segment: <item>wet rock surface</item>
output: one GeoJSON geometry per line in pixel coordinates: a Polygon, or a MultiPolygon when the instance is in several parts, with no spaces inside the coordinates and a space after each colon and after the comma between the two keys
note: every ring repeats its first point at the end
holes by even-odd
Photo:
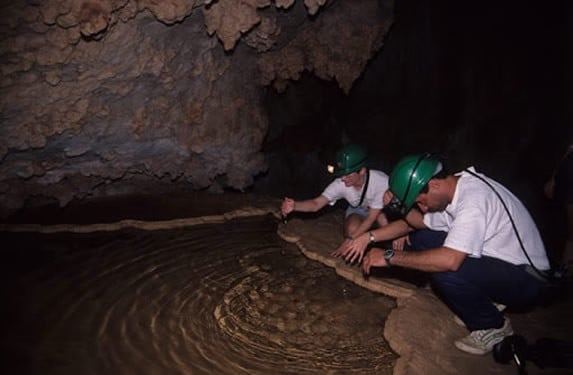
{"type": "MultiPolygon", "coordinates": [[[[342,241],[342,212],[333,212],[310,219],[295,218],[279,226],[279,233],[283,239],[296,244],[306,256],[336,269],[337,274],[371,290],[380,292],[397,298],[397,308],[391,312],[386,323],[384,333],[392,348],[400,356],[394,370],[395,374],[517,374],[517,368],[512,362],[505,364],[497,363],[492,354],[481,356],[470,355],[460,351],[453,345],[454,341],[467,335],[468,331],[454,322],[454,315],[432,291],[429,287],[419,283],[418,275],[413,276],[407,270],[391,269],[392,273],[380,271],[366,279],[362,275],[360,267],[349,265],[329,255],[342,241]]],[[[573,306],[573,298],[569,292],[546,307],[540,307],[528,312],[507,312],[506,316],[510,319],[515,333],[523,336],[530,345],[541,338],[549,338],[571,343],[573,335],[573,322],[570,317],[573,306]]],[[[562,368],[550,368],[540,369],[535,364],[526,362],[527,374],[569,374],[573,370],[562,368]]],[[[572,283],[570,278],[568,291],[572,283]]]]}
{"type": "MultiPolygon", "coordinates": [[[[396,358],[383,336],[384,320],[395,305],[394,299],[366,290],[337,276],[330,268],[302,256],[296,246],[286,243],[276,234],[277,220],[271,213],[277,202],[265,207],[265,200],[242,196],[202,195],[160,202],[163,209],[151,210],[155,205],[140,198],[123,202],[121,213],[111,210],[104,223],[97,223],[109,207],[70,206],[65,218],[54,215],[42,224],[12,224],[4,226],[0,236],[4,244],[3,253],[5,283],[1,284],[3,333],[0,345],[6,360],[1,363],[7,373],[34,374],[321,374],[391,374],[396,358]],[[127,202],[139,204],[127,211],[127,202]],[[87,215],[82,225],[75,220],[87,215]],[[151,216],[142,206],[156,213],[151,216]]],[[[37,211],[26,218],[39,217],[37,211]]],[[[58,212],[45,209],[43,214],[58,212]]]]}
{"type": "MultiPolygon", "coordinates": [[[[295,351],[310,345],[309,337],[318,337],[322,345],[332,345],[330,334],[334,334],[341,340],[346,335],[353,335],[344,344],[353,348],[350,355],[357,361],[336,362],[340,367],[329,367],[335,359],[325,355],[304,357],[300,363],[322,364],[322,370],[305,368],[311,373],[328,369],[335,372],[386,373],[388,363],[392,363],[394,374],[516,374],[514,364],[497,364],[492,355],[476,356],[461,352],[454,347],[453,341],[468,334],[467,330],[454,322],[453,315],[425,284],[422,277],[395,269],[390,273],[380,271],[365,279],[357,265],[350,265],[329,255],[341,241],[342,210],[333,209],[319,215],[289,217],[286,223],[279,223],[277,232],[282,239],[295,245],[306,258],[295,260],[296,266],[309,267],[321,279],[325,268],[313,268],[312,264],[325,264],[350,283],[337,291],[320,287],[312,277],[299,280],[286,269],[282,275],[276,262],[281,262],[281,256],[264,251],[254,256],[265,261],[251,264],[252,258],[239,256],[246,277],[213,280],[211,270],[234,260],[224,255],[215,264],[198,266],[194,271],[207,275],[202,284],[213,293],[212,297],[221,292],[222,303],[214,312],[220,317],[211,323],[226,332],[236,334],[244,343],[260,346],[257,338],[261,327],[274,334],[262,340],[268,345],[285,344],[284,333],[288,334],[287,346],[295,351]],[[352,283],[378,293],[396,298],[396,307],[375,295],[360,296],[352,283]],[[319,308],[328,294],[340,301],[327,312],[319,308]],[[399,359],[384,352],[384,341],[379,338],[383,335],[399,359]],[[389,313],[386,323],[376,320],[382,314],[381,305],[389,313]],[[374,351],[368,353],[359,349],[364,342],[374,346],[374,351]],[[351,319],[353,315],[363,317],[362,325],[351,319]],[[375,314],[365,313],[370,308],[378,309],[375,314]],[[306,306],[299,305],[301,300],[310,301],[306,306]],[[275,278],[270,275],[277,272],[280,276],[275,278]],[[362,313],[355,303],[365,309],[362,313]],[[300,323],[293,326],[292,319],[300,323]]],[[[171,259],[161,250],[148,252],[157,262],[146,263],[139,253],[109,255],[116,246],[104,245],[105,241],[89,241],[89,248],[106,250],[91,257],[87,268],[77,267],[76,271],[60,269],[77,282],[69,284],[40,269],[33,269],[38,279],[78,293],[69,295],[69,306],[62,315],[48,308],[58,298],[45,294],[35,303],[41,317],[18,337],[22,340],[27,332],[34,337],[41,321],[56,314],[58,324],[65,324],[61,317],[76,316],[83,310],[97,311],[93,320],[73,329],[74,334],[92,328],[109,340],[111,348],[119,353],[126,348],[114,345],[113,335],[123,332],[139,353],[156,353],[157,348],[138,346],[142,338],[136,335],[140,323],[147,326],[145,314],[140,322],[121,318],[121,311],[134,311],[140,308],[172,328],[186,340],[192,334],[177,316],[162,316],[166,309],[154,310],[152,306],[134,305],[136,299],[118,297],[131,295],[122,286],[121,279],[137,286],[138,294],[150,296],[151,305],[160,302],[190,312],[197,306],[189,301],[193,298],[189,291],[173,291],[173,299],[166,300],[164,294],[154,291],[169,289],[168,279],[185,288],[185,281],[175,270],[187,261],[187,257],[171,259]],[[135,269],[141,278],[103,269],[97,279],[110,274],[120,289],[110,291],[106,284],[85,278],[86,273],[101,262],[117,265],[116,270],[135,269]],[[102,294],[114,299],[111,310],[96,304],[102,294]],[[150,277],[158,269],[173,270],[174,274],[166,278],[150,277]],[[98,317],[108,315],[116,320],[104,320],[118,329],[106,331],[98,317]],[[88,283],[97,287],[80,294],[81,285],[88,283]]],[[[170,252],[181,246],[187,246],[184,228],[202,223],[224,223],[239,217],[245,218],[270,214],[279,222],[279,200],[247,195],[208,195],[173,196],[169,199],[136,200],[113,212],[110,207],[122,207],[119,202],[88,206],[71,204],[64,215],[55,215],[56,211],[47,208],[16,217],[1,226],[3,236],[20,236],[29,240],[35,236],[56,235],[60,232],[86,233],[79,227],[106,231],[120,228],[122,234],[110,244],[134,244],[145,249],[156,246],[170,252]],[[128,233],[139,230],[138,225],[164,234],[149,242],[156,235],[144,234],[146,240],[134,237],[130,240],[128,233]],[[87,215],[90,219],[78,225],[76,220],[87,215]],[[104,221],[106,211],[115,213],[104,221]],[[201,216],[192,216],[190,212],[199,212],[201,216]],[[129,208],[137,213],[128,216],[129,208]],[[176,229],[165,231],[170,224],[176,229]]],[[[572,297],[568,294],[546,307],[540,307],[528,312],[507,312],[515,331],[532,344],[541,337],[571,342],[573,327],[571,321],[572,297]]],[[[66,362],[65,356],[51,356],[47,341],[36,342],[46,355],[39,364],[53,370],[67,364],[77,371],[80,362],[66,362]]],[[[532,363],[527,363],[528,374],[568,374],[572,369],[552,368],[540,369],[532,363]]],[[[26,361],[30,359],[18,352],[18,344],[24,349],[29,342],[16,340],[16,347],[3,344],[16,359],[26,361]]],[[[70,249],[78,249],[79,237],[71,237],[63,240],[70,249]]],[[[52,329],[51,337],[66,340],[75,336],[52,329]]],[[[168,341],[174,355],[179,356],[182,342],[168,341]]],[[[91,348],[101,355],[108,353],[101,343],[91,348]]],[[[19,261],[29,262],[30,252],[19,252],[19,261]]],[[[71,252],[62,259],[73,264],[77,257],[71,252]]],[[[79,356],[87,356],[83,348],[76,349],[79,356]]],[[[7,309],[5,317],[19,313],[7,309]]],[[[36,265],[42,266],[43,259],[35,259],[36,265]]],[[[94,365],[90,372],[102,364],[88,361],[94,365]]],[[[13,269],[4,276],[15,277],[13,269]]],[[[178,362],[183,370],[188,362],[178,362]]],[[[119,358],[111,357],[112,365],[119,358]]],[[[160,369],[165,363],[154,364],[160,369]]]]}

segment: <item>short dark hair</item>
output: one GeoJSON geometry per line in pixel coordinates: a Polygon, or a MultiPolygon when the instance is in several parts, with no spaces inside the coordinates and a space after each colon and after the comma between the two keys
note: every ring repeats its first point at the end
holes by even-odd
{"type": "Polygon", "coordinates": [[[442,168],[439,172],[432,176],[428,182],[424,186],[420,191],[420,194],[423,194],[428,193],[429,189],[428,185],[429,183],[432,179],[444,179],[449,176],[449,172],[443,165],[443,161],[442,164],[442,168]]]}

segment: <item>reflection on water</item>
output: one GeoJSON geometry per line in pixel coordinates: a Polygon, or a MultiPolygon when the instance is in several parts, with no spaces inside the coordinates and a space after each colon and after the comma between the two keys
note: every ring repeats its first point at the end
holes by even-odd
{"type": "Polygon", "coordinates": [[[12,373],[45,374],[242,374],[363,373],[390,374],[396,358],[382,337],[384,321],[395,302],[385,296],[367,291],[336,276],[330,268],[304,258],[295,247],[282,241],[275,233],[276,228],[271,218],[257,218],[216,225],[205,225],[173,230],[151,231],[130,230],[87,234],[64,233],[48,235],[25,233],[2,233],[2,242],[14,244],[3,249],[7,270],[3,286],[3,321],[9,324],[3,329],[2,350],[11,357],[12,373]]]}

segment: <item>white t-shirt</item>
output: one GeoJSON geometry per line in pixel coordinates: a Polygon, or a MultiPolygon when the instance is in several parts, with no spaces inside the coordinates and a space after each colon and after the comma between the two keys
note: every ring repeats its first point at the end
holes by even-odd
{"type": "MultiPolygon", "coordinates": [[[[381,209],[383,208],[383,197],[384,193],[388,188],[388,176],[383,172],[376,170],[369,170],[370,175],[367,190],[363,201],[360,207],[366,208],[381,209]]],[[[341,179],[342,178],[336,178],[333,182],[329,184],[323,192],[322,195],[328,199],[330,205],[334,205],[338,199],[345,199],[350,205],[355,207],[359,204],[365,184],[359,191],[353,187],[347,187],[341,179]]]]}
{"type": "MultiPolygon", "coordinates": [[[[424,215],[424,223],[431,229],[448,231],[444,246],[467,253],[472,257],[488,256],[500,259],[516,265],[530,264],[524,254],[511,223],[510,218],[498,196],[485,182],[467,172],[463,171],[457,174],[459,178],[452,201],[443,212],[428,213],[424,215]]],[[[489,182],[501,196],[512,217],[527,253],[536,268],[546,270],[550,268],[544,245],[536,225],[525,207],[518,198],[503,186],[495,181],[482,175],[478,174],[489,182]]],[[[475,173],[475,169],[470,166],[469,170],[475,173]]]]}

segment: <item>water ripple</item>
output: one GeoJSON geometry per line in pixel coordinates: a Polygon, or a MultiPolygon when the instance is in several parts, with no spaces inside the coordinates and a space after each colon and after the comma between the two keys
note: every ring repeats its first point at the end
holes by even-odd
{"type": "Polygon", "coordinates": [[[25,262],[16,262],[17,285],[25,295],[7,291],[7,306],[18,313],[6,337],[14,342],[23,336],[28,344],[18,348],[18,358],[26,358],[26,363],[14,361],[13,366],[26,367],[28,374],[259,374],[363,373],[390,374],[396,358],[382,337],[384,319],[394,304],[391,299],[362,289],[336,276],[331,269],[307,260],[293,247],[279,240],[270,222],[249,220],[221,224],[203,225],[190,228],[150,232],[135,230],[88,234],[52,234],[35,237],[32,256],[44,257],[42,266],[27,267],[25,262]]]}

